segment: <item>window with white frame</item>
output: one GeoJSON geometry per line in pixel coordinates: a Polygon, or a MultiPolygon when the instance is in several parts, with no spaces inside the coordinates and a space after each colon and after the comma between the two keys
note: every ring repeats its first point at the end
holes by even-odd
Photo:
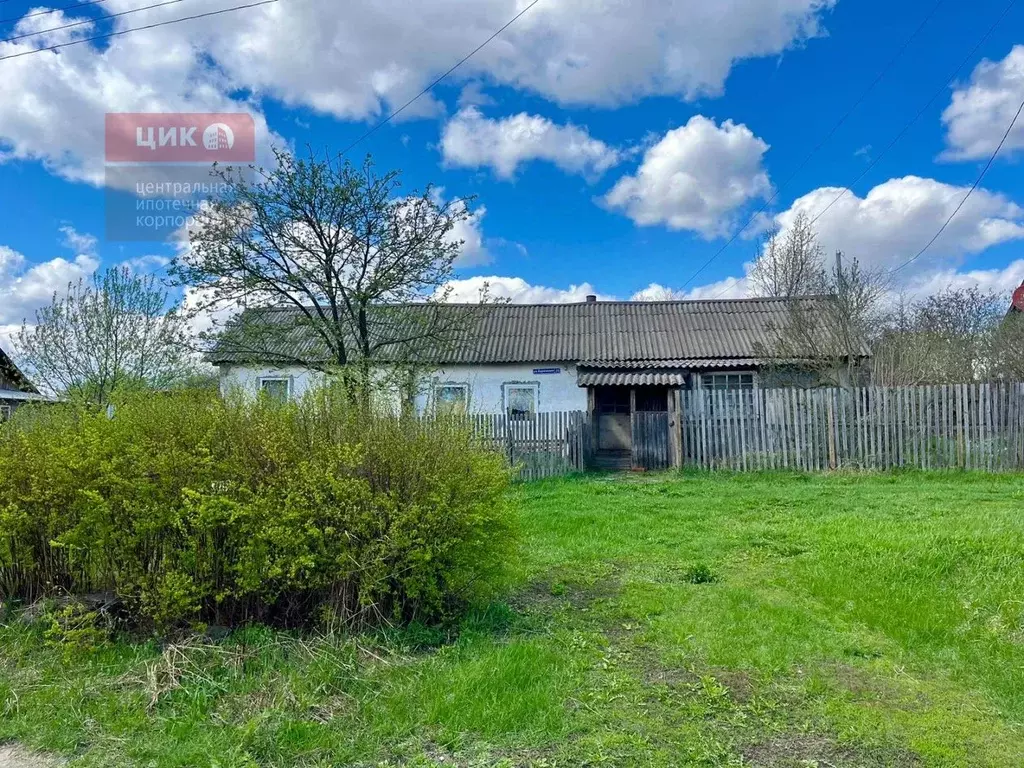
{"type": "Polygon", "coordinates": [[[538,384],[505,384],[504,388],[505,400],[505,409],[510,418],[514,420],[529,420],[536,414],[538,399],[538,384]]]}
{"type": "Polygon", "coordinates": [[[287,402],[291,396],[291,379],[286,377],[261,377],[259,380],[259,386],[260,392],[272,400],[281,403],[287,402]]]}
{"type": "Polygon", "coordinates": [[[703,389],[732,391],[739,390],[752,390],[754,387],[754,374],[750,372],[733,373],[717,373],[703,374],[701,382],[703,389]]]}
{"type": "Polygon", "coordinates": [[[701,375],[701,388],[705,391],[716,393],[710,397],[707,406],[711,415],[726,417],[735,417],[742,413],[746,416],[752,416],[755,411],[755,402],[754,393],[755,375],[751,372],[720,372],[701,375]],[[717,393],[724,393],[718,397],[717,393]],[[717,407],[720,402],[721,408],[717,407]]]}
{"type": "Polygon", "coordinates": [[[11,417],[13,412],[12,406],[5,404],[0,404],[0,422],[8,421],[11,417]]]}
{"type": "Polygon", "coordinates": [[[451,411],[465,411],[468,403],[469,389],[467,384],[446,382],[435,385],[434,392],[434,402],[438,410],[446,412],[451,411]]]}

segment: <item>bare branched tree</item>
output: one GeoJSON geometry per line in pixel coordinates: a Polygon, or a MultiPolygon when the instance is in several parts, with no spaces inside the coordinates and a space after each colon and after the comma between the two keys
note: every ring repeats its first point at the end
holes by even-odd
{"type": "Polygon", "coordinates": [[[951,288],[913,303],[902,303],[882,322],[883,331],[876,344],[875,375],[877,383],[889,385],[908,385],[930,383],[969,383],[998,375],[1013,372],[1012,352],[1017,340],[1010,324],[1003,328],[1004,302],[998,295],[970,287],[961,289],[951,288]]]}
{"type": "Polygon", "coordinates": [[[1013,310],[998,323],[991,336],[990,355],[992,371],[995,376],[1009,381],[1024,381],[1024,311],[1013,310]]]}
{"type": "Polygon", "coordinates": [[[795,295],[783,297],[788,299],[784,321],[770,330],[771,341],[763,352],[767,366],[778,377],[799,373],[795,380],[812,383],[848,386],[863,379],[865,359],[869,356],[869,344],[875,333],[886,284],[881,273],[864,269],[857,259],[845,260],[841,252],[837,252],[831,270],[823,273],[817,281],[818,298],[812,300],[795,295]]]}
{"type": "Polygon", "coordinates": [[[92,403],[105,404],[114,393],[127,387],[145,386],[160,387],[170,386],[194,373],[194,363],[186,346],[186,320],[175,308],[169,309],[169,296],[154,276],[138,276],[126,268],[116,268],[69,285],[65,295],[54,295],[50,305],[37,311],[33,324],[24,323],[15,340],[18,360],[29,377],[53,393],[84,397],[92,403]]]}
{"type": "Polygon", "coordinates": [[[377,173],[369,157],[358,167],[340,158],[311,155],[304,160],[276,150],[277,166],[271,170],[257,169],[254,183],[229,169],[214,168],[214,174],[229,192],[202,212],[190,232],[191,250],[172,264],[171,272],[178,282],[206,298],[197,309],[203,312],[230,304],[290,309],[286,312],[248,313],[217,340],[220,351],[229,347],[256,360],[332,372],[358,370],[360,381],[367,383],[371,366],[380,359],[396,366],[415,359],[418,349],[443,344],[458,332],[458,313],[438,311],[463,244],[452,235],[457,225],[471,216],[465,198],[444,202],[431,186],[420,194],[401,196],[399,172],[377,173]]]}
{"type": "Polygon", "coordinates": [[[769,230],[760,243],[758,254],[748,275],[755,294],[760,296],[784,298],[814,295],[826,293],[826,271],[824,261],[824,251],[806,214],[800,213],[783,236],[778,227],[769,230]]]}

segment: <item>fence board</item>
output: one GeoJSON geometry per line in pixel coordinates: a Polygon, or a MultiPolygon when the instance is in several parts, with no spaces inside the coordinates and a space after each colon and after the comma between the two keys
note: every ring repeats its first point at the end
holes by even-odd
{"type": "MultiPolygon", "coordinates": [[[[782,468],[810,471],[847,468],[884,469],[903,467],[926,469],[971,469],[995,472],[1024,470],[1024,383],[989,383],[901,387],[825,388],[816,390],[772,389],[751,392],[698,390],[682,393],[681,429],[685,430],[683,461],[686,466],[739,470],[782,468]]],[[[650,459],[657,463],[660,447],[650,459]]]]}
{"type": "MultiPolygon", "coordinates": [[[[680,392],[678,418],[664,412],[632,414],[635,464],[650,469],[668,468],[672,462],[673,443],[682,447],[679,458],[684,466],[730,470],[791,469],[806,471],[852,468],[970,469],[997,472],[1024,470],[1024,383],[986,383],[887,388],[770,389],[749,391],[696,390],[680,392]]],[[[527,419],[512,419],[506,414],[476,414],[465,417],[483,445],[505,455],[525,481],[586,470],[594,454],[592,424],[585,411],[538,413],[527,419]]]]}

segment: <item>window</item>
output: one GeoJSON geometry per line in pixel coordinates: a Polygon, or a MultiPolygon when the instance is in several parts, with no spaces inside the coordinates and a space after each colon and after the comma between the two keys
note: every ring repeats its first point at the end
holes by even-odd
{"type": "Polygon", "coordinates": [[[259,386],[261,392],[274,401],[283,403],[289,400],[291,393],[291,382],[290,378],[270,377],[259,379],[259,386]]]}
{"type": "Polygon", "coordinates": [[[742,414],[747,417],[752,417],[755,413],[754,382],[754,373],[724,373],[702,374],[701,379],[701,386],[704,391],[710,392],[739,393],[735,396],[725,395],[721,397],[722,410],[716,413],[716,397],[706,399],[706,405],[709,413],[714,416],[729,417],[735,418],[742,414]]]}
{"type": "Polygon", "coordinates": [[[10,419],[12,415],[12,406],[4,404],[0,406],[0,422],[4,422],[10,419]]]}
{"type": "Polygon", "coordinates": [[[623,413],[628,414],[631,410],[631,400],[630,389],[626,387],[599,387],[596,392],[596,406],[599,413],[604,414],[623,413]]]}
{"type": "Polygon", "coordinates": [[[435,404],[439,411],[465,411],[468,403],[468,384],[443,383],[435,386],[434,394],[435,404]]]}
{"type": "Polygon", "coordinates": [[[752,390],[754,387],[754,373],[715,373],[702,375],[702,385],[703,389],[732,391],[737,390],[752,390]]]}
{"type": "Polygon", "coordinates": [[[505,385],[505,402],[506,410],[510,418],[516,420],[529,420],[535,415],[537,407],[538,391],[537,385],[505,385]]]}

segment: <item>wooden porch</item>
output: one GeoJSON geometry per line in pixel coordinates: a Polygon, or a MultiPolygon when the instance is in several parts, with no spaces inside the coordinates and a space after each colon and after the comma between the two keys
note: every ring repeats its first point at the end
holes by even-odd
{"type": "Polygon", "coordinates": [[[590,468],[610,470],[655,470],[682,466],[682,449],[680,424],[681,388],[665,386],[625,386],[605,385],[588,387],[588,403],[592,433],[591,444],[594,448],[590,461],[590,468]]]}

